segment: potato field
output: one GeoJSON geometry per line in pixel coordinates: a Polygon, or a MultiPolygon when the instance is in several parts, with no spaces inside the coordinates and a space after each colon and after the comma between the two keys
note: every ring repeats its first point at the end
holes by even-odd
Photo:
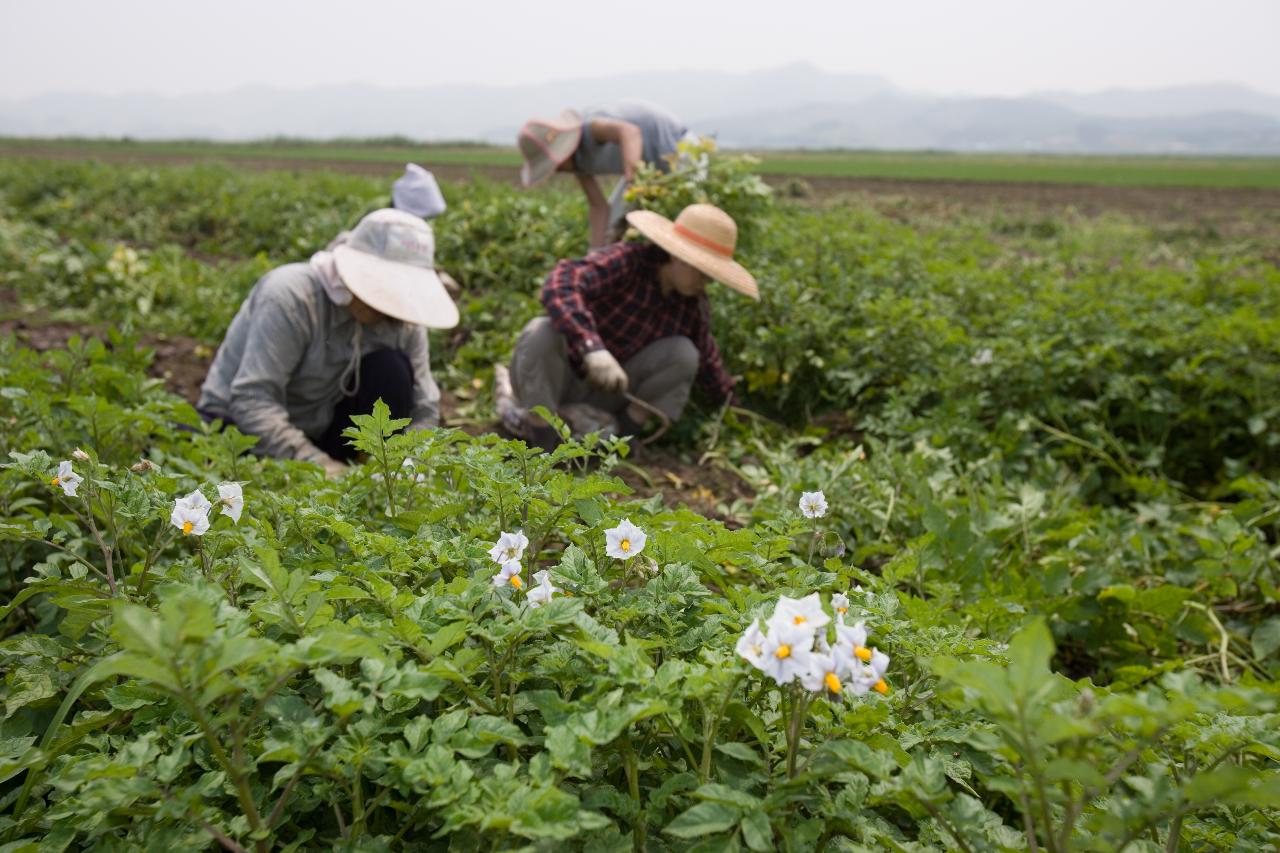
{"type": "MultiPolygon", "coordinates": [[[[589,436],[547,454],[498,434],[490,388],[556,259],[586,253],[586,212],[579,192],[522,192],[490,179],[445,183],[449,211],[434,222],[438,263],[462,283],[460,326],[431,334],[432,367],[445,396],[442,429],[402,434],[381,408],[350,431],[366,461],[335,481],[313,465],[254,457],[251,438],[203,424],[191,397],[241,300],[268,269],[306,258],[389,196],[383,176],[9,157],[0,167],[0,851],[393,851],[1256,851],[1280,846],[1280,206],[1220,223],[1039,206],[927,204],[764,190],[751,174],[727,169],[714,189],[743,226],[738,254],[760,281],[760,303],[712,285],[713,328],[744,405],[723,410],[699,400],[655,446],[589,436]]],[[[676,211],[696,189],[653,178],[640,202],[676,211]]]]}

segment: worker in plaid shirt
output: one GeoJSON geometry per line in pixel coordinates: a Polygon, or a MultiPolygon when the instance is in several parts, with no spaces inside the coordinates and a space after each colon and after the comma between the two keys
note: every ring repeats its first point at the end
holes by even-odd
{"type": "MultiPolygon", "coordinates": [[[[688,206],[674,222],[650,211],[628,213],[628,222],[653,242],[624,242],[608,245],[581,258],[559,262],[543,284],[542,300],[547,316],[533,319],[523,329],[517,341],[510,370],[511,387],[518,404],[526,409],[541,405],[558,412],[570,404],[592,407],[602,414],[596,423],[616,423],[616,429],[604,429],[628,436],[643,432],[651,406],[674,422],[682,414],[695,379],[715,402],[732,400],[734,381],[725,370],[711,329],[706,284],[713,279],[757,299],[755,279],[732,259],[737,229],[729,215],[709,204],[688,206]]],[[[559,434],[539,420],[524,437],[549,450],[559,443],[559,434]]]]}

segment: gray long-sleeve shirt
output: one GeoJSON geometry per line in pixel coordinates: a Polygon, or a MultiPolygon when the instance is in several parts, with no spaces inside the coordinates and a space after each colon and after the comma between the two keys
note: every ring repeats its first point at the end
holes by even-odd
{"type": "MultiPolygon", "coordinates": [[[[352,361],[357,323],[347,307],[334,304],[326,295],[320,279],[308,264],[298,263],[274,269],[257,282],[233,319],[204,383],[198,405],[202,412],[233,421],[242,432],[259,436],[258,452],[273,456],[320,462],[328,455],[313,443],[330,424],[336,403],[344,396],[340,379],[352,361]]],[[[361,355],[380,349],[398,349],[409,358],[414,374],[414,398],[411,429],[434,427],[439,423],[439,392],[430,370],[426,328],[388,319],[361,329],[361,355]]]]}

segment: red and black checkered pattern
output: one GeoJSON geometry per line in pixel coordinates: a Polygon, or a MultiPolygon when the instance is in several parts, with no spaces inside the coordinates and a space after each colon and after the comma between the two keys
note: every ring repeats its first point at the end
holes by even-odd
{"type": "Polygon", "coordinates": [[[708,296],[686,297],[674,292],[663,295],[657,272],[667,253],[649,243],[622,242],[602,247],[583,258],[560,260],[543,284],[541,299],[552,325],[565,337],[570,363],[581,373],[584,354],[604,347],[623,364],[649,344],[665,337],[680,335],[689,338],[701,355],[697,382],[718,403],[731,395],[734,381],[724,369],[716,341],[711,334],[708,296]]]}

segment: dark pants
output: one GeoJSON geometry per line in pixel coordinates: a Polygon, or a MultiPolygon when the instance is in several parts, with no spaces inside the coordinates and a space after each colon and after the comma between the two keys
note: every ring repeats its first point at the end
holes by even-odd
{"type": "MultiPolygon", "coordinates": [[[[371,413],[375,402],[380,398],[389,406],[391,419],[412,417],[414,376],[411,363],[407,355],[401,351],[383,349],[362,356],[359,372],[359,386],[356,394],[346,396],[336,403],[332,422],[315,442],[321,450],[342,461],[350,461],[357,454],[342,435],[343,430],[352,425],[351,416],[371,413]]],[[[223,428],[236,425],[229,416],[220,416],[198,409],[198,413],[207,423],[221,417],[223,428]]]]}
{"type": "Polygon", "coordinates": [[[385,349],[365,354],[361,359],[357,392],[339,400],[335,407],[333,420],[315,442],[318,447],[338,460],[347,461],[355,458],[356,452],[342,435],[343,430],[352,426],[351,416],[371,413],[375,402],[380,398],[390,408],[390,418],[412,417],[414,382],[412,366],[407,355],[400,351],[385,349]]]}

